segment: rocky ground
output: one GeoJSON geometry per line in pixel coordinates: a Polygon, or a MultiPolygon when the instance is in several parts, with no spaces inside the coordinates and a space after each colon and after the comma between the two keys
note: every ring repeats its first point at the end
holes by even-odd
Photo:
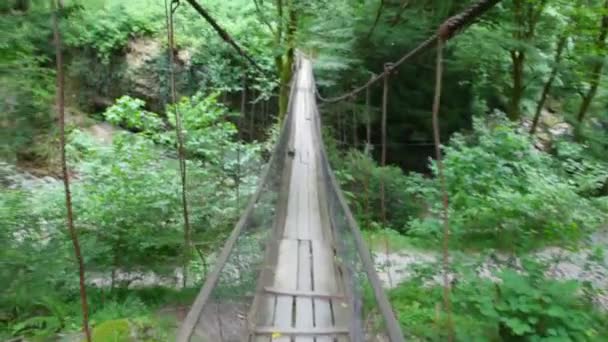
{"type": "MultiPolygon", "coordinates": [[[[568,250],[558,247],[548,247],[531,254],[535,259],[549,265],[547,276],[558,279],[575,280],[587,282],[600,292],[596,298],[598,306],[608,311],[608,252],[608,227],[592,235],[584,245],[577,250],[568,250]]],[[[387,254],[381,251],[374,251],[374,258],[379,275],[386,287],[393,287],[400,283],[408,280],[412,275],[414,266],[419,265],[439,262],[441,256],[437,253],[412,249],[403,249],[398,251],[387,254]]],[[[503,268],[509,265],[517,267],[521,259],[504,254],[494,254],[480,260],[477,269],[478,276],[497,279],[494,275],[503,268]]],[[[482,257],[478,254],[465,255],[473,264],[482,257]]],[[[440,282],[440,276],[436,279],[440,282]]]]}

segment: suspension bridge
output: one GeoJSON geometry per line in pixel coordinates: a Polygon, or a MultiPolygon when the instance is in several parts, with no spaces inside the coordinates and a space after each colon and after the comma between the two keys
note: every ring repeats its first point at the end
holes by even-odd
{"type": "MultiPolygon", "coordinates": [[[[288,107],[280,135],[269,162],[260,178],[258,187],[215,262],[215,268],[206,278],[204,284],[178,332],[177,342],[360,342],[401,342],[406,340],[376,272],[372,257],[330,167],[321,134],[321,120],[316,101],[334,102],[351,98],[380,80],[384,80],[383,117],[383,133],[385,126],[388,76],[395,68],[430,48],[437,47],[437,67],[436,94],[433,109],[434,142],[439,166],[441,159],[438,124],[441,84],[443,44],[501,0],[480,0],[465,11],[446,20],[434,35],[393,63],[387,64],[383,72],[373,77],[365,84],[342,96],[326,99],[317,92],[310,59],[298,52],[294,65],[288,107]]],[[[445,219],[444,261],[444,305],[447,309],[450,327],[447,242],[449,228],[445,219]]],[[[210,22],[220,35],[240,53],[245,54],[217,23],[210,22]]],[[[194,0],[186,0],[207,19],[208,15],[194,0]]],[[[447,195],[444,199],[445,217],[447,217],[447,195]]]]}
{"type": "Polygon", "coordinates": [[[403,337],[374,269],[371,257],[331,170],[322,143],[311,61],[303,56],[299,56],[296,63],[288,110],[281,136],[257,190],[218,260],[219,267],[210,275],[181,328],[178,341],[332,342],[363,341],[375,335],[374,341],[402,341],[403,337]],[[370,304],[362,303],[365,290],[371,290],[369,297],[370,304]]]}

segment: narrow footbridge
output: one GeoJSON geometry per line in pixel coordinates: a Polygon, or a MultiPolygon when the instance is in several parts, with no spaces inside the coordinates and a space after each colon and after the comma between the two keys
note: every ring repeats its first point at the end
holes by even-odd
{"type": "Polygon", "coordinates": [[[405,341],[376,273],[372,259],[329,165],[322,141],[311,61],[299,56],[294,72],[287,115],[278,141],[256,191],[217,259],[215,268],[209,275],[178,333],[178,341],[208,342],[233,341],[262,342],[294,342],[405,341]]]}

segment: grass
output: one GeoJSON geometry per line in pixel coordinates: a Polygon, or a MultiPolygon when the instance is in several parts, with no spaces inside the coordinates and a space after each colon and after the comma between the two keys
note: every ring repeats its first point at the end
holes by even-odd
{"type": "MultiPolygon", "coordinates": [[[[195,288],[177,289],[158,287],[136,289],[118,288],[113,291],[90,287],[88,291],[88,298],[90,314],[90,324],[94,331],[99,328],[99,334],[104,335],[106,330],[115,330],[114,325],[125,331],[125,326],[147,336],[146,341],[168,341],[177,326],[177,319],[173,312],[177,309],[189,306],[194,300],[199,289],[195,288]]],[[[32,317],[19,321],[0,326],[0,339],[9,338],[13,336],[36,336],[44,339],[53,338],[58,332],[65,333],[81,331],[81,318],[79,297],[75,296],[68,298],[48,299],[44,307],[32,317]]],[[[104,342],[103,338],[97,342],[104,342]]]]}
{"type": "Polygon", "coordinates": [[[437,248],[437,246],[433,244],[433,241],[416,237],[408,236],[391,229],[384,229],[380,230],[363,230],[362,233],[364,239],[372,251],[377,252],[385,252],[387,241],[390,252],[395,253],[400,251],[411,250],[419,251],[428,250],[433,250],[437,248]]]}

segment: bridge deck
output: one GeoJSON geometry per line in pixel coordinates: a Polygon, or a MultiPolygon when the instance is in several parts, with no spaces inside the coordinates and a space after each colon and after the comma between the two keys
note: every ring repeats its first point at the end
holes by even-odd
{"type": "Polygon", "coordinates": [[[334,255],[333,240],[327,215],[322,214],[325,203],[321,203],[323,197],[319,196],[317,183],[319,159],[318,141],[315,141],[315,122],[313,118],[315,107],[314,89],[311,64],[308,60],[302,59],[293,100],[294,153],[291,174],[286,218],[282,237],[278,244],[278,257],[272,285],[265,287],[259,299],[259,308],[255,315],[256,323],[253,342],[349,342],[348,331],[349,319],[343,283],[338,271],[334,255]]]}

